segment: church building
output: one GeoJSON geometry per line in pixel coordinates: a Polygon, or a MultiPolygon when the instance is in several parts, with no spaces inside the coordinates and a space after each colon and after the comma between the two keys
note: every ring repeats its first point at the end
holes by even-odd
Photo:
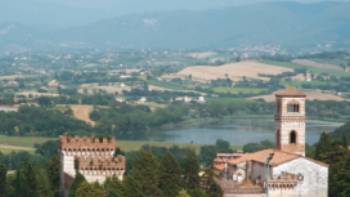
{"type": "Polygon", "coordinates": [[[115,139],[111,138],[83,137],[71,136],[64,135],[59,137],[59,146],[61,166],[60,183],[60,187],[64,196],[68,196],[70,186],[71,186],[78,172],[83,175],[87,182],[92,183],[97,182],[101,184],[109,177],[117,177],[122,181],[125,170],[125,158],[121,154],[115,157],[116,141],[115,139]]]}
{"type": "Polygon", "coordinates": [[[276,93],[276,109],[275,122],[276,128],[275,133],[276,147],[273,149],[267,149],[251,153],[242,153],[233,155],[227,154],[218,154],[214,161],[214,171],[216,175],[215,179],[224,192],[224,197],[263,197],[267,196],[272,197],[328,197],[328,165],[324,163],[305,157],[305,130],[306,120],[305,105],[306,95],[301,91],[294,88],[287,88],[276,93]]]}

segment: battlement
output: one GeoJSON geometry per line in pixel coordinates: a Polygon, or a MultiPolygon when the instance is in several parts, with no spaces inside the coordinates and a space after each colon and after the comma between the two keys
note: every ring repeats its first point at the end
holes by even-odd
{"type": "Polygon", "coordinates": [[[110,151],[114,151],[116,147],[116,140],[113,138],[102,138],[93,136],[89,137],[81,137],[64,135],[59,137],[59,147],[61,151],[78,152],[84,152],[88,151],[99,152],[110,151]]]}
{"type": "Polygon", "coordinates": [[[90,171],[115,171],[124,170],[125,168],[125,157],[123,156],[119,156],[117,157],[83,157],[77,158],[78,166],[79,170],[90,171]]]}

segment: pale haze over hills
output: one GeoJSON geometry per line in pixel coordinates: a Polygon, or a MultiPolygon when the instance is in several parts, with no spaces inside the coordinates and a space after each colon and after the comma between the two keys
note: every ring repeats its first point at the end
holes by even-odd
{"type": "Polygon", "coordinates": [[[48,46],[83,47],[152,48],[188,48],[192,49],[205,48],[225,48],[267,44],[279,46],[290,49],[324,46],[337,48],[347,48],[350,44],[350,12],[350,1],[319,1],[315,0],[281,1],[257,0],[246,1],[240,0],[181,0],[175,1],[153,0],[146,1],[132,0],[127,1],[117,0],[78,0],[74,1],[62,0],[6,0],[0,2],[0,50],[16,47],[25,48],[44,48],[48,46]]]}
{"type": "MultiPolygon", "coordinates": [[[[0,3],[0,23],[16,22],[21,24],[36,25],[47,25],[72,26],[85,24],[107,18],[129,14],[139,14],[152,12],[156,12],[180,10],[204,10],[235,6],[246,5],[267,2],[289,2],[284,0],[178,0],[174,1],[166,0],[149,0],[145,1],[141,0],[76,0],[73,1],[69,0],[2,0],[0,3]]],[[[305,3],[324,2],[335,2],[331,0],[289,0],[289,1],[305,3]]],[[[337,0],[337,2],[350,2],[349,0],[337,0]]]]}

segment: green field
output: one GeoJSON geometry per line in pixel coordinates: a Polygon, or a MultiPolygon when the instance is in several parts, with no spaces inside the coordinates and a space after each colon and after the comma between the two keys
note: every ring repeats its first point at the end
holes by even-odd
{"type": "Polygon", "coordinates": [[[332,85],[336,86],[337,85],[336,82],[324,81],[313,80],[311,81],[287,81],[283,79],[282,79],[280,83],[286,87],[288,86],[292,86],[298,88],[302,88],[304,84],[305,85],[309,85],[317,87],[322,86],[328,86],[332,85]]]}
{"type": "Polygon", "coordinates": [[[266,89],[260,88],[255,88],[245,87],[247,88],[239,87],[216,87],[212,89],[213,91],[213,92],[221,94],[234,94],[232,95],[241,94],[260,94],[265,91],[266,91],[266,89]]]}
{"type": "MultiPolygon", "coordinates": [[[[3,153],[9,153],[13,151],[16,152],[22,151],[26,151],[32,153],[34,153],[35,150],[34,145],[37,144],[41,144],[50,140],[55,140],[58,138],[38,137],[19,137],[0,135],[0,151],[3,153]]],[[[155,146],[160,147],[170,147],[174,145],[176,145],[175,144],[158,142],[146,141],[141,141],[121,140],[117,140],[117,146],[126,152],[131,151],[139,150],[142,146],[147,145],[155,146]]],[[[192,144],[176,144],[177,145],[180,147],[193,149],[197,152],[199,151],[200,147],[200,145],[192,144]]]]}
{"type": "Polygon", "coordinates": [[[147,82],[148,84],[158,86],[164,88],[178,91],[187,90],[187,88],[179,84],[173,83],[162,81],[155,80],[153,79],[149,79],[151,80],[147,80],[147,82]]]}
{"type": "Polygon", "coordinates": [[[279,66],[296,69],[306,69],[312,73],[317,74],[329,74],[338,77],[346,77],[350,76],[350,74],[345,72],[340,71],[331,69],[326,69],[318,68],[310,66],[306,66],[297,64],[290,62],[275,61],[267,60],[259,60],[259,62],[267,64],[279,66]]]}

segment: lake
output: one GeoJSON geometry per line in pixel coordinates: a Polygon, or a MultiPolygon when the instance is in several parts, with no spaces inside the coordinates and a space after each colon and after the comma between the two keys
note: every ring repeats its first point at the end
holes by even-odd
{"type": "MultiPolygon", "coordinates": [[[[243,145],[252,142],[259,142],[263,140],[267,140],[274,141],[275,124],[272,118],[271,119],[261,118],[234,118],[232,122],[221,125],[214,125],[210,126],[176,129],[164,131],[160,133],[153,134],[145,140],[159,141],[171,143],[184,143],[207,144],[214,144],[217,139],[223,139],[230,142],[233,145],[243,145]]],[[[306,127],[306,139],[307,143],[312,144],[316,143],[319,139],[321,132],[333,132],[338,127],[342,125],[342,123],[314,120],[308,120],[306,127]]]]}

